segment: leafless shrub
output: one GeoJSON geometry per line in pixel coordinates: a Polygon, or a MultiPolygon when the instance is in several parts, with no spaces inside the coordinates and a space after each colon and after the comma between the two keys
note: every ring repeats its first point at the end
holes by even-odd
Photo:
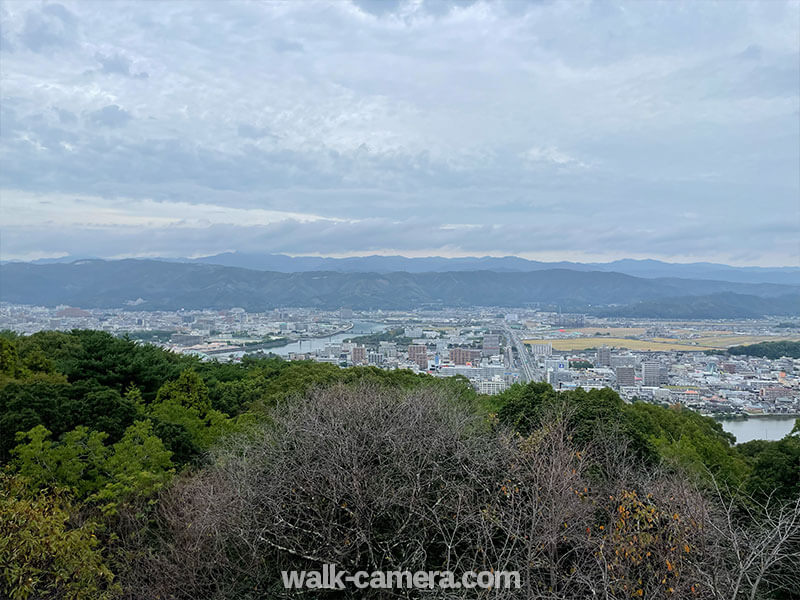
{"type": "Polygon", "coordinates": [[[178,481],[161,500],[155,540],[131,552],[131,568],[125,577],[130,598],[277,598],[290,594],[280,586],[280,569],[318,569],[329,562],[346,571],[437,571],[500,570],[521,572],[523,588],[510,590],[350,590],[328,593],[341,598],[397,597],[588,598],[760,598],[764,590],[792,584],[793,571],[775,568],[797,559],[798,506],[749,508],[758,533],[724,494],[709,499],[688,479],[644,469],[627,449],[624,436],[611,434],[588,447],[576,447],[570,434],[568,408],[558,409],[528,438],[490,427],[485,420],[440,391],[428,388],[405,392],[365,385],[330,387],[278,407],[271,425],[248,437],[229,439],[215,451],[213,466],[178,481]]]}

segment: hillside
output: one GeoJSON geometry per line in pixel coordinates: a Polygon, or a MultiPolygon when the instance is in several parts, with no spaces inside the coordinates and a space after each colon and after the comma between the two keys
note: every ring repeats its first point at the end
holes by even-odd
{"type": "Polygon", "coordinates": [[[159,310],[242,307],[254,311],[283,306],[294,306],[333,309],[344,306],[360,309],[410,309],[425,306],[506,306],[539,305],[558,306],[564,310],[582,310],[592,306],[621,305],[689,295],[698,296],[723,293],[746,294],[753,297],[751,311],[769,314],[773,301],[767,299],[798,293],[798,287],[772,284],[759,285],[700,280],[639,278],[619,273],[557,269],[515,273],[480,271],[414,273],[268,272],[210,265],[141,260],[106,261],[88,260],[71,263],[38,265],[13,263],[0,266],[0,300],[14,303],[48,305],[68,304],[87,308],[136,306],[142,310],[159,310]]]}
{"type": "MultiPolygon", "coordinates": [[[[791,434],[779,441],[739,444],[715,421],[692,411],[624,401],[611,389],[557,391],[543,383],[518,384],[493,397],[479,396],[464,377],[442,379],[406,372],[249,356],[239,363],[206,362],[101,332],[76,330],[20,336],[0,331],[0,564],[15,577],[0,577],[1,598],[100,600],[139,600],[143,598],[254,600],[299,597],[281,586],[281,570],[302,570],[333,563],[356,571],[462,572],[492,569],[517,572],[526,598],[590,598],[598,588],[608,600],[742,597],[776,600],[797,597],[800,524],[800,437],[791,434]]],[[[402,597],[449,600],[489,596],[455,593],[450,588],[402,597]]],[[[332,597],[350,600],[399,597],[344,589],[332,597]]],[[[490,597],[517,600],[520,589],[493,590],[490,597]]]]}
{"type": "MultiPolygon", "coordinates": [[[[523,272],[554,269],[567,269],[577,271],[592,271],[615,272],[645,278],[682,278],[744,283],[770,283],[788,285],[800,285],[800,267],[776,267],[734,266],[717,263],[673,263],[649,259],[624,259],[603,263],[583,263],[566,261],[550,262],[535,261],[514,256],[492,257],[415,257],[375,255],[340,258],[313,256],[292,256],[280,254],[240,252],[236,251],[195,258],[156,258],[163,261],[207,264],[286,273],[316,271],[387,273],[401,271],[412,273],[489,270],[499,272],[523,272]]],[[[78,260],[99,259],[93,256],[66,256],[58,258],[36,259],[32,264],[71,263],[78,260]]]]}
{"type": "Polygon", "coordinates": [[[606,308],[594,311],[598,316],[638,318],[681,319],[753,318],[766,316],[800,314],[800,294],[789,294],[767,299],[751,295],[722,292],[713,294],[694,296],[685,296],[655,300],[647,300],[620,307],[606,308]]]}
{"type": "Polygon", "coordinates": [[[771,283],[800,285],[800,267],[739,267],[714,263],[671,263],[655,260],[642,260],[624,259],[606,263],[550,262],[535,261],[513,256],[497,257],[470,257],[448,258],[441,257],[367,256],[339,258],[229,252],[192,260],[196,262],[260,270],[287,272],[319,271],[362,272],[377,272],[381,273],[404,271],[415,273],[490,270],[500,272],[523,272],[553,269],[568,269],[578,271],[593,271],[616,272],[643,278],[655,278],[668,277],[712,280],[745,283],[771,283]]]}

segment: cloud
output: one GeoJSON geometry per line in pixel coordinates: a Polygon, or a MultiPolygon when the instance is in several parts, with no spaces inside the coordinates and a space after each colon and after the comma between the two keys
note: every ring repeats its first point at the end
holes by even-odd
{"type": "Polygon", "coordinates": [[[245,138],[256,140],[268,137],[274,137],[267,128],[259,127],[244,123],[238,125],[237,130],[239,136],[245,138]]]}
{"type": "Polygon", "coordinates": [[[77,20],[74,14],[60,4],[46,4],[40,10],[34,9],[27,12],[25,16],[23,29],[20,36],[22,43],[34,52],[43,52],[70,45],[74,42],[77,32],[76,28],[77,20]]]}
{"type": "Polygon", "coordinates": [[[569,155],[553,146],[546,147],[533,147],[522,153],[522,157],[527,161],[531,163],[548,163],[560,166],[573,166],[583,168],[588,168],[587,164],[569,155]]]}
{"type": "Polygon", "coordinates": [[[275,51],[280,53],[291,52],[304,52],[304,48],[303,44],[296,41],[289,40],[281,38],[277,38],[273,43],[273,47],[275,51]]]}
{"type": "Polygon", "coordinates": [[[798,32],[799,5],[789,2],[716,4],[679,2],[658,4],[471,2],[330,2],[262,3],[234,2],[88,3],[63,0],[63,4],[5,3],[0,11],[2,42],[0,199],[22,192],[48,200],[3,221],[1,236],[5,253],[76,252],[82,243],[113,255],[152,251],[167,255],[250,244],[288,252],[442,251],[469,253],[629,254],[742,260],[800,263],[797,233],[773,228],[773,222],[800,223],[798,32]],[[93,198],[90,211],[76,211],[73,198],[93,198]],[[70,215],[56,237],[45,232],[70,215]],[[120,213],[119,197],[136,210],[120,213]],[[313,223],[295,215],[316,215],[313,223]]]}
{"type": "Polygon", "coordinates": [[[147,79],[149,76],[147,72],[138,72],[134,73],[132,69],[132,61],[124,55],[118,52],[107,55],[100,53],[96,53],[96,60],[100,63],[102,72],[108,74],[115,74],[138,79],[147,79]]]}
{"type": "Polygon", "coordinates": [[[88,114],[88,120],[97,125],[114,128],[123,126],[131,120],[131,115],[126,111],[117,105],[108,105],[99,110],[93,111],[88,114]]]}

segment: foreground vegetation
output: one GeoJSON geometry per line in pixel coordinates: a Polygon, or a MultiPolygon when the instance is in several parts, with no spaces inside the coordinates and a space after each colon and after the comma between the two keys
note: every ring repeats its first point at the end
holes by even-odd
{"type": "MultiPolygon", "coordinates": [[[[692,412],[638,403],[627,406],[611,389],[557,393],[545,384],[516,385],[497,397],[478,396],[464,378],[436,379],[426,375],[259,357],[232,363],[205,363],[99,332],[77,331],[70,333],[45,332],[26,337],[0,334],[0,569],[0,596],[27,598],[278,598],[287,593],[278,586],[280,569],[316,568],[332,562],[347,570],[520,570],[525,586],[508,597],[549,598],[793,598],[800,594],[800,429],[780,441],[738,444],[714,421],[692,412]]],[[[461,590],[436,590],[427,596],[472,597],[461,590]]],[[[335,597],[365,597],[354,590],[335,597]]]]}

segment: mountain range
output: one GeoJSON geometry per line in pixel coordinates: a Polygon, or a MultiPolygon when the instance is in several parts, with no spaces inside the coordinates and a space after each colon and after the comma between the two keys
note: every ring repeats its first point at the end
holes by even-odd
{"type": "MultiPolygon", "coordinates": [[[[386,256],[379,255],[339,258],[261,253],[228,252],[199,258],[157,258],[164,261],[198,263],[286,273],[318,271],[387,273],[394,272],[422,273],[431,272],[472,271],[521,272],[556,269],[567,269],[575,271],[592,271],[615,272],[645,278],[661,278],[668,277],[748,283],[772,283],[792,285],[800,285],[800,267],[740,267],[708,262],[684,263],[671,263],[655,260],[624,259],[606,263],[550,262],[535,261],[513,256],[497,257],[463,257],[459,258],[386,256]]],[[[67,263],[87,257],[65,257],[57,259],[41,259],[33,264],[67,263]]]]}
{"type": "Polygon", "coordinates": [[[65,304],[87,308],[135,307],[140,310],[162,310],[242,307],[251,312],[286,306],[332,309],[344,306],[359,309],[407,309],[452,306],[537,306],[564,310],[612,314],[616,316],[639,316],[679,318],[737,318],[800,314],[800,285],[753,283],[668,277],[644,278],[616,272],[562,269],[544,269],[524,271],[366,272],[319,271],[287,272],[265,271],[193,262],[127,259],[114,261],[92,260],[48,264],[8,263],[0,265],[0,301],[51,306],[65,304]]]}

